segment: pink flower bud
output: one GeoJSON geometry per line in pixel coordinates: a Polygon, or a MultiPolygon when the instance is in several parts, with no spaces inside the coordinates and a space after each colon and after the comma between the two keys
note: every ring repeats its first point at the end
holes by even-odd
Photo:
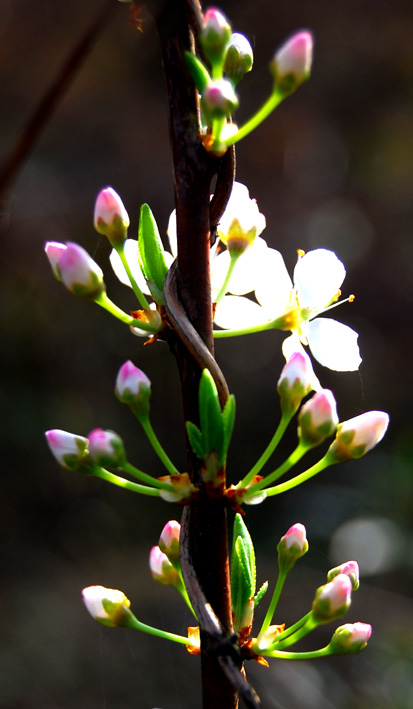
{"type": "Polygon", "coordinates": [[[330,582],[318,588],[313,602],[312,611],[313,618],[319,623],[325,623],[343,615],[349,607],[351,602],[351,598],[352,584],[350,578],[345,574],[339,574],[330,582]]]}
{"type": "Polygon", "coordinates": [[[346,574],[350,578],[352,585],[352,590],[355,591],[359,588],[359,567],[357,561],[348,561],[332,569],[328,572],[327,577],[328,581],[332,581],[337,575],[342,574],[346,574]]]}
{"type": "Polygon", "coordinates": [[[98,232],[107,236],[112,246],[115,246],[123,243],[127,237],[127,230],[130,223],[129,216],[120,197],[111,187],[107,187],[99,192],[96,200],[94,212],[94,224],[95,228],[98,232]]]}
{"type": "Polygon", "coordinates": [[[235,86],[242,79],[244,75],[252,69],[253,61],[253,50],[247,38],[243,35],[239,33],[233,33],[229,44],[226,51],[224,68],[224,72],[229,80],[230,79],[235,86]]]}
{"type": "Polygon", "coordinates": [[[388,414],[380,411],[370,411],[344,422],[339,424],[337,429],[336,438],[329,448],[328,455],[332,458],[334,463],[341,462],[349,459],[362,457],[378,443],[379,443],[384,436],[389,423],[389,418],[388,414]]]}
{"type": "Polygon", "coordinates": [[[69,470],[76,471],[87,462],[88,456],[88,439],[84,437],[61,430],[56,429],[47,431],[45,434],[48,445],[53,455],[61,466],[69,470]]]}
{"type": "Polygon", "coordinates": [[[309,547],[306,535],[306,527],[298,522],[291,527],[281,539],[277,547],[278,555],[279,568],[285,573],[289,572],[293,567],[296,561],[306,553],[309,547]]]}
{"type": "Polygon", "coordinates": [[[106,289],[103,280],[103,273],[98,265],[80,245],[68,241],[65,249],[62,251],[56,267],[63,283],[70,291],[76,295],[94,300],[106,289]]]}
{"type": "Polygon", "coordinates": [[[208,8],[205,13],[203,23],[199,37],[202,47],[207,58],[213,66],[222,63],[226,48],[231,37],[231,27],[223,14],[217,8],[208,8]]]}
{"type": "Polygon", "coordinates": [[[359,622],[351,624],[346,624],[337,628],[330,642],[330,649],[337,654],[357,653],[365,648],[370,637],[371,636],[372,628],[370,624],[359,622]]]}
{"type": "Polygon", "coordinates": [[[121,366],[116,379],[115,393],[121,402],[129,405],[137,417],[146,416],[149,414],[149,401],[151,393],[151,382],[147,376],[129,360],[121,366]]]}
{"type": "Polygon", "coordinates": [[[315,376],[310,359],[306,353],[296,352],[290,356],[282,371],[276,387],[280,397],[281,408],[283,413],[289,413],[292,415],[296,412],[302,400],[313,388],[312,383],[315,376]]]}
{"type": "Polygon", "coordinates": [[[172,520],[166,524],[161,533],[159,541],[159,547],[166,555],[170,561],[174,564],[179,562],[179,542],[181,526],[178,521],[172,520]]]}
{"type": "Polygon", "coordinates": [[[154,579],[163,585],[170,585],[176,588],[180,587],[182,583],[178,572],[169,560],[165,553],[164,554],[158,546],[154,546],[151,550],[149,563],[151,572],[154,579]]]}
{"type": "Polygon", "coordinates": [[[291,37],[277,52],[269,67],[274,75],[276,85],[282,92],[287,94],[292,92],[309,77],[311,68],[313,48],[313,39],[311,34],[307,31],[302,31],[291,37]]]}
{"type": "Polygon", "coordinates": [[[338,422],[338,418],[335,398],[333,394],[330,390],[325,389],[314,394],[302,407],[298,416],[298,436],[302,444],[309,448],[321,444],[324,440],[335,432],[338,422]]]}
{"type": "Polygon", "coordinates": [[[63,253],[67,248],[65,244],[57,242],[47,242],[45,245],[45,251],[48,258],[54,274],[57,280],[61,281],[61,278],[59,264],[60,259],[63,253]]]}
{"type": "Polygon", "coordinates": [[[117,468],[121,467],[125,461],[125,453],[122,439],[115,433],[111,431],[105,431],[100,428],[96,428],[88,435],[89,447],[89,453],[92,460],[100,466],[107,467],[117,468]]]}
{"type": "Polygon", "coordinates": [[[226,79],[220,79],[210,82],[203,92],[201,99],[201,104],[204,115],[209,122],[213,120],[228,117],[235,111],[238,106],[239,102],[232,85],[230,81],[226,79]]]}
{"type": "Polygon", "coordinates": [[[130,601],[121,591],[114,589],[109,589],[102,586],[91,586],[83,589],[82,594],[83,600],[88,611],[96,620],[102,624],[113,627],[116,626],[127,626],[132,615],[129,609],[130,605],[130,601]]]}

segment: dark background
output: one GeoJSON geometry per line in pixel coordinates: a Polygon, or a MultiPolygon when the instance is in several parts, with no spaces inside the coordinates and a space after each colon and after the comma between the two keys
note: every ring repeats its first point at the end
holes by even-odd
{"type": "MultiPolygon", "coordinates": [[[[121,195],[131,217],[131,236],[135,236],[140,203],[149,202],[163,235],[174,203],[163,78],[157,35],[147,13],[143,35],[127,25],[128,6],[120,3],[110,25],[100,37],[9,192],[1,219],[2,411],[1,577],[0,706],[5,709],[195,709],[200,706],[198,659],[155,638],[97,625],[86,613],[79,594],[84,585],[99,584],[124,590],[141,620],[183,634],[192,620],[172,591],[151,581],[147,557],[167,519],[179,515],[179,510],[61,470],[48,452],[42,431],[57,427],[85,435],[97,425],[122,434],[130,459],[146,471],[161,474],[148,444],[129,411],[112,396],[118,366],[130,357],[153,380],[152,419],[157,433],[178,465],[184,466],[181,407],[175,365],[165,345],[146,346],[101,310],[70,295],[52,276],[42,248],[45,240],[78,241],[102,264],[110,296],[126,310],[136,308],[131,292],[117,283],[108,264],[109,245],[92,229],[94,199],[100,188],[111,184],[121,195]]],[[[246,183],[267,219],[265,237],[293,269],[297,248],[332,247],[348,268],[342,294],[356,293],[356,301],[338,310],[335,316],[360,331],[361,372],[340,374],[316,368],[324,386],[335,390],[341,420],[373,408],[390,412],[391,424],[385,441],[366,458],[326,471],[303,487],[247,511],[247,521],[256,544],[259,582],[276,580],[276,542],[296,520],[306,524],[311,549],[289,578],[276,621],[293,622],[307,611],[330,566],[358,557],[363,581],[344,622],[362,620],[375,626],[368,649],[361,655],[302,663],[272,662],[270,669],[247,667],[266,709],[413,708],[412,627],[412,387],[413,47],[413,6],[410,0],[277,0],[242,3],[226,0],[221,4],[236,30],[246,33],[255,48],[255,70],[240,84],[239,124],[266,98],[272,84],[267,65],[275,49],[295,30],[305,27],[315,32],[315,55],[312,78],[237,149],[239,180],[246,183]]],[[[0,160],[4,158],[68,53],[102,3],[0,0],[0,74],[1,108],[0,160]]],[[[237,398],[238,413],[229,466],[229,478],[235,483],[253,464],[274,431],[279,416],[276,384],[282,365],[280,332],[217,343],[217,357],[237,398]]],[[[312,634],[305,647],[320,647],[328,642],[336,622],[312,634]]],[[[294,424],[280,452],[280,461],[295,445],[294,424]]]]}

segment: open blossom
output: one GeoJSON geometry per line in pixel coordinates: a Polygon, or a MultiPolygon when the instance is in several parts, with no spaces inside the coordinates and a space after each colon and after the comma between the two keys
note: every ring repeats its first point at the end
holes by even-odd
{"type": "Polygon", "coordinates": [[[294,284],[290,277],[281,254],[273,249],[267,248],[259,265],[260,274],[256,276],[255,297],[259,303],[254,303],[249,300],[225,296],[217,309],[215,321],[219,326],[228,329],[253,326],[266,323],[273,322],[274,328],[292,331],[292,342],[290,350],[299,351],[301,343],[309,346],[314,357],[323,365],[337,371],[353,371],[359,368],[361,359],[357,342],[358,334],[349,327],[330,318],[316,318],[337,301],[346,272],[343,264],[332,251],[324,249],[311,250],[299,258],[294,270],[294,284]]]}

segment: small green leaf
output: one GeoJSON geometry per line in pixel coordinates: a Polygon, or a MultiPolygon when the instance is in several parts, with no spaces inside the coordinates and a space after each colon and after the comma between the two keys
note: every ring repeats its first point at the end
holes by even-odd
{"type": "Polygon", "coordinates": [[[198,91],[201,95],[204,90],[211,80],[211,78],[206,68],[200,60],[193,54],[185,50],[185,59],[188,69],[198,91]]]}
{"type": "Polygon", "coordinates": [[[233,430],[235,419],[235,399],[234,395],[230,395],[228,398],[226,403],[222,412],[222,418],[224,430],[225,448],[224,454],[226,460],[229,445],[231,438],[233,430]]]}
{"type": "Polygon", "coordinates": [[[249,565],[252,584],[252,591],[251,596],[255,594],[256,584],[256,571],[255,552],[251,537],[241,515],[238,512],[235,516],[233,530],[233,551],[234,549],[234,544],[239,536],[242,538],[247,555],[249,565]]]}
{"type": "Polygon", "coordinates": [[[254,607],[257,607],[260,602],[266,593],[268,589],[268,581],[265,581],[262,585],[257,594],[255,595],[254,600],[254,607]]]}
{"type": "Polygon", "coordinates": [[[168,268],[165,260],[164,251],[158,228],[155,220],[150,208],[146,203],[141,206],[140,214],[138,240],[138,256],[141,269],[146,279],[152,295],[157,304],[162,305],[164,304],[162,292],[164,282],[168,268]]]}
{"type": "Polygon", "coordinates": [[[202,434],[198,427],[193,423],[187,420],[186,424],[186,428],[189,441],[192,449],[195,454],[200,460],[204,460],[205,452],[202,443],[202,434]]]}
{"type": "Polygon", "coordinates": [[[242,538],[238,537],[235,542],[231,563],[231,589],[232,607],[234,615],[235,625],[238,625],[241,621],[244,613],[245,607],[248,602],[253,595],[252,586],[252,582],[247,552],[242,538]]]}
{"type": "Polygon", "coordinates": [[[225,442],[224,431],[221,408],[216,386],[211,374],[207,369],[204,369],[201,376],[199,391],[199,402],[200,424],[202,435],[204,452],[208,453],[215,451],[222,465],[225,459],[224,452],[225,442]]]}

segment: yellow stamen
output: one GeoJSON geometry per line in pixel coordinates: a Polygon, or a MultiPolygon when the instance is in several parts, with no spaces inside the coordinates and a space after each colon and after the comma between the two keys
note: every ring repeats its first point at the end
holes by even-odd
{"type": "Polygon", "coordinates": [[[297,249],[297,252],[298,258],[302,258],[305,254],[305,251],[301,249],[297,249]]]}

